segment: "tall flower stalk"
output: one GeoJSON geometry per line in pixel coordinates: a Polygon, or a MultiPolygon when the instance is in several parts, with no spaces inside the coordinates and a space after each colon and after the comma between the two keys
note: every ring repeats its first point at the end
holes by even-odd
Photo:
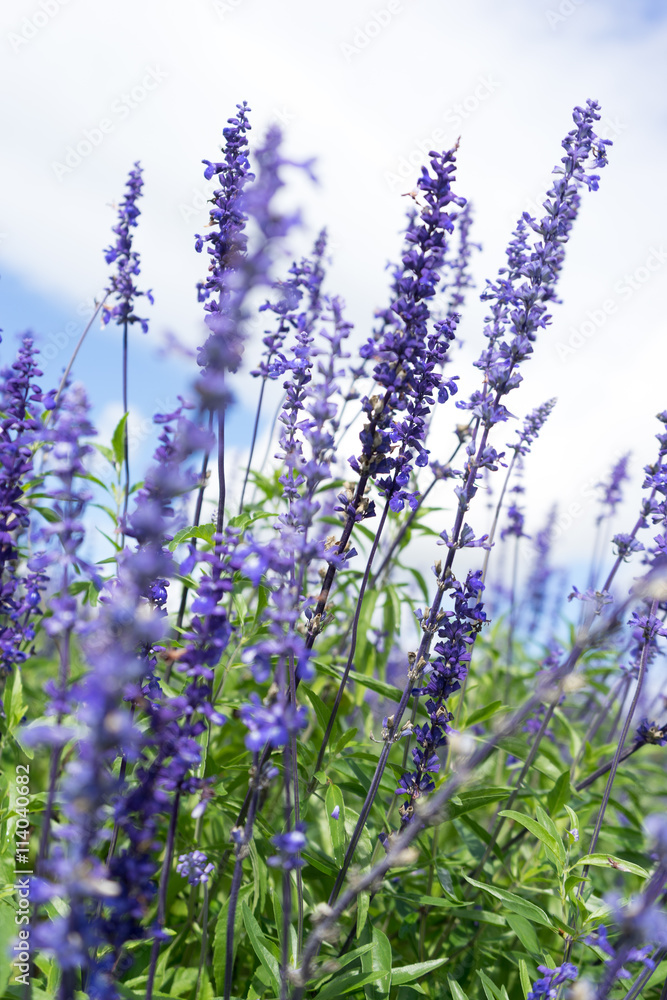
{"type": "Polygon", "coordinates": [[[125,195],[119,206],[118,221],[112,230],[116,235],[116,242],[105,251],[106,264],[116,264],[116,272],[111,278],[104,297],[112,296],[115,301],[113,306],[104,306],[102,321],[106,324],[112,321],[121,327],[123,332],[122,353],[122,397],[125,422],[123,433],[123,443],[125,474],[124,495],[122,511],[123,517],[127,517],[130,488],[129,441],[128,416],[129,412],[128,391],[129,347],[128,339],[129,327],[138,322],[144,334],[148,332],[148,321],[134,313],[136,299],[144,295],[153,305],[152,291],[140,292],[133,281],[140,272],[140,256],[133,248],[133,228],[137,228],[140,212],[137,203],[142,194],[143,182],[141,165],[137,161],[128,176],[125,195]]]}

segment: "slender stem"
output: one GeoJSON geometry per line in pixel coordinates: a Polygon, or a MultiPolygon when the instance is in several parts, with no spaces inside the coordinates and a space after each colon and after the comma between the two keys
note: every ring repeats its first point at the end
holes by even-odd
{"type": "MultiPolygon", "coordinates": [[[[158,893],[157,922],[160,929],[164,927],[166,919],[166,901],[169,878],[171,870],[181,793],[179,788],[175,793],[173,801],[162,869],[158,893]]],[[[161,945],[160,937],[155,937],[152,945],[145,1000],[152,1000],[155,973],[161,945]]]]}
{"type": "MultiPolygon", "coordinates": [[[[595,850],[618,767],[622,754],[624,745],[640,696],[646,671],[650,641],[646,636],[642,650],[638,677],[633,698],[625,720],[614,757],[611,764],[609,776],[598,815],[588,854],[592,854],[595,850]]],[[[654,598],[648,617],[654,616],[658,602],[654,598]]],[[[582,872],[584,878],[588,876],[589,866],[585,866],[582,872]]],[[[582,881],[577,895],[581,896],[584,884],[582,881]]]]}
{"type": "MultiPolygon", "coordinates": [[[[411,511],[392,542],[379,567],[371,579],[371,587],[374,587],[392,558],[394,553],[412,524],[424,502],[433,488],[439,480],[439,477],[434,477],[432,482],[418,499],[417,507],[411,511]]],[[[457,445],[445,465],[449,466],[456,456],[463,443],[463,437],[460,437],[457,445]]]]}
{"type": "MultiPolygon", "coordinates": [[[[591,722],[582,740],[581,745],[573,761],[569,777],[573,778],[580,763],[585,750],[586,744],[591,742],[594,738],[603,722],[607,718],[609,710],[614,701],[618,695],[621,688],[626,682],[626,675],[622,675],[613,687],[591,722]]],[[[622,698],[621,703],[625,700],[622,698]]]]}
{"type": "MultiPolygon", "coordinates": [[[[42,821],[37,865],[38,869],[43,863],[47,856],[57,780],[61,759],[62,747],[56,747],[53,752],[50,765],[47,800],[42,821]]],[[[66,628],[63,634],[60,649],[59,684],[61,698],[64,698],[70,672],[70,644],[71,628],[66,628]]],[[[68,586],[68,569],[66,564],[63,572],[62,591],[66,593],[68,586]]],[[[61,724],[64,713],[59,711],[56,718],[57,725],[61,724]]]]}
{"type": "Polygon", "coordinates": [[[607,738],[607,742],[613,742],[621,719],[624,705],[631,683],[631,678],[629,675],[625,678],[625,682],[619,702],[618,708],[607,738]]]}
{"type": "Polygon", "coordinates": [[[508,626],[507,665],[506,694],[506,699],[509,695],[509,673],[513,660],[514,634],[516,623],[516,595],[518,572],[518,559],[520,539],[518,535],[515,539],[514,553],[512,567],[510,607],[508,626]]]}
{"type": "Polygon", "coordinates": [[[208,912],[209,904],[208,885],[204,882],[204,900],[202,922],[202,936],[199,965],[195,993],[195,997],[200,997],[200,987],[202,972],[207,963],[207,958],[206,954],[207,950],[208,912]]]}
{"type": "Polygon", "coordinates": [[[315,772],[320,771],[325,751],[329,741],[352,665],[356,648],[359,621],[365,592],[370,575],[373,560],[377,550],[382,532],[386,523],[390,502],[386,501],[379,525],[367,561],[363,578],[360,587],[352,624],[352,631],[349,654],[327,725],[317,759],[315,772]]]}
{"type": "MultiPolygon", "coordinates": [[[[207,475],[209,456],[208,450],[203,456],[200,477],[200,485],[198,491],[196,505],[194,515],[194,526],[199,526],[202,512],[204,495],[207,479],[207,475]]],[[[187,604],[187,597],[189,590],[187,584],[183,583],[179,608],[176,624],[176,630],[178,636],[182,628],[187,604]]],[[[169,683],[170,678],[173,666],[173,662],[169,659],[165,671],[165,682],[169,683]]],[[[197,539],[193,537],[192,542],[194,548],[197,544],[197,539]]]]}
{"type": "Polygon", "coordinates": [[[409,513],[408,517],[404,521],[383,558],[381,563],[371,580],[371,588],[373,588],[390,562],[395,551],[402,541],[417,515],[421,507],[435,485],[439,481],[435,477],[430,484],[419,498],[417,507],[409,513]]]}
{"type": "MultiPolygon", "coordinates": [[[[60,382],[55,398],[54,402],[57,403],[65,387],[69,374],[80,349],[95,319],[110,293],[106,292],[103,298],[97,305],[74,350],[60,382]]],[[[47,422],[50,417],[52,410],[47,416],[47,422]]]]}
{"type": "MultiPolygon", "coordinates": [[[[288,990],[289,943],[291,922],[292,904],[292,896],[291,871],[285,866],[282,875],[282,882],[283,896],[282,900],[283,916],[280,980],[280,1000],[287,1000],[288,990]]],[[[291,756],[291,746],[285,745],[284,752],[285,831],[289,834],[291,827],[291,819],[290,784],[292,767],[291,756]]]]}
{"type": "Polygon", "coordinates": [[[239,514],[242,512],[245,493],[251,468],[257,436],[259,422],[266,382],[266,376],[263,376],[260,389],[253,430],[249,455],[244,478],[239,505],[239,514]]]}
{"type": "Polygon", "coordinates": [[[129,503],[130,481],[129,448],[129,441],[128,422],[129,418],[128,399],[128,322],[126,319],[123,326],[122,382],[123,402],[123,411],[126,416],[123,439],[125,474],[125,481],[123,511],[123,523],[125,523],[129,503]]]}
{"type": "Polygon", "coordinates": [[[249,852],[249,844],[252,838],[253,825],[258,802],[259,788],[259,766],[258,755],[254,754],[255,779],[253,783],[246,823],[241,842],[237,847],[235,862],[228,903],[227,926],[226,930],[224,1000],[230,1000],[231,994],[234,953],[234,935],[236,912],[242,877],[243,860],[249,852]]]}
{"type": "MultiPolygon", "coordinates": [[[[585,790],[600,777],[609,772],[613,764],[613,758],[599,767],[589,776],[574,786],[577,792],[585,790]]],[[[624,750],[619,759],[619,763],[623,762],[646,744],[642,743],[635,743],[633,746],[624,750]]]]}
{"type": "Polygon", "coordinates": [[[487,543],[489,547],[486,550],[483,564],[481,582],[485,583],[491,550],[494,540],[504,498],[514,466],[516,461],[517,451],[515,450],[507,470],[498,501],[495,510],[494,517],[489,534],[487,543]]]}
{"type": "Polygon", "coordinates": [[[224,465],[225,453],[225,408],[223,407],[218,414],[218,469],[219,501],[216,525],[216,532],[219,536],[222,532],[224,519],[224,511],[226,496],[225,463],[224,465]]]}
{"type": "MultiPolygon", "coordinates": [[[[261,468],[266,468],[268,463],[270,450],[274,435],[277,422],[285,400],[285,395],[284,392],[275,410],[273,417],[265,451],[261,465],[261,468]]],[[[253,503],[256,495],[257,485],[255,482],[250,502],[253,503]]]]}

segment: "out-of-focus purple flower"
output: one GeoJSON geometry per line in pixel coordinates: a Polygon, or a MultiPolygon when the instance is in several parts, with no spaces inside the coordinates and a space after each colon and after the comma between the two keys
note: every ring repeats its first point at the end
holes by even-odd
{"type": "Polygon", "coordinates": [[[307,726],[307,712],[305,707],[275,702],[265,707],[256,693],[252,693],[250,697],[252,704],[240,707],[240,715],[249,731],[245,738],[246,746],[253,751],[261,750],[267,743],[274,747],[284,746],[288,741],[290,734],[307,726]]]}
{"type": "Polygon", "coordinates": [[[208,882],[215,869],[214,863],[209,863],[206,854],[199,850],[195,850],[189,853],[180,855],[176,867],[176,871],[192,885],[204,884],[208,882]]]}
{"type": "Polygon", "coordinates": [[[331,814],[331,818],[332,818],[338,821],[340,813],[340,808],[337,804],[332,811],[331,814]]]}
{"type": "Polygon", "coordinates": [[[112,319],[121,325],[139,323],[143,333],[148,333],[148,321],[134,314],[135,299],[144,295],[153,305],[153,298],[150,290],[143,292],[138,290],[133,280],[140,272],[140,256],[132,247],[133,234],[131,230],[138,225],[137,219],[141,213],[136,204],[142,192],[143,183],[141,166],[137,161],[130,172],[126,186],[126,193],[119,207],[119,220],[112,230],[117,236],[116,243],[105,250],[105,259],[108,265],[118,261],[116,274],[112,276],[110,283],[106,290],[108,294],[115,296],[116,305],[111,308],[105,307],[103,313],[103,320],[106,325],[112,319]]]}
{"type": "Polygon", "coordinates": [[[598,525],[606,517],[611,517],[622,500],[622,494],[621,487],[623,482],[629,479],[627,468],[630,457],[629,453],[620,458],[612,469],[608,480],[597,484],[602,491],[600,502],[602,509],[597,519],[598,525]]]}
{"type": "Polygon", "coordinates": [[[512,449],[518,454],[524,457],[528,454],[542,427],[557,402],[556,398],[552,398],[539,406],[526,417],[522,429],[515,431],[519,437],[518,442],[508,444],[508,447],[512,449]]]}
{"type": "Polygon", "coordinates": [[[543,973],[543,977],[536,981],[528,995],[527,1000],[555,1000],[559,992],[558,988],[567,981],[576,979],[578,972],[577,967],[570,963],[565,963],[552,969],[542,965],[538,965],[538,971],[543,973]]]}
{"type": "Polygon", "coordinates": [[[546,524],[533,536],[533,545],[535,553],[533,567],[526,586],[527,597],[532,611],[532,621],[528,631],[534,631],[542,615],[553,570],[550,564],[549,559],[557,514],[557,508],[554,504],[547,516],[546,524]]]}
{"type": "Polygon", "coordinates": [[[601,613],[602,609],[613,601],[611,595],[603,591],[596,591],[590,588],[583,592],[579,591],[577,587],[573,585],[572,591],[568,596],[568,601],[575,599],[585,602],[591,603],[595,605],[594,613],[597,615],[601,613]]]}
{"type": "Polygon", "coordinates": [[[271,867],[279,867],[287,871],[303,866],[306,862],[299,856],[299,852],[307,845],[307,839],[305,835],[306,826],[305,822],[298,822],[293,829],[285,833],[276,835],[270,839],[280,854],[268,857],[267,862],[271,867]]]}
{"type": "Polygon", "coordinates": [[[250,128],[247,116],[248,104],[237,104],[238,113],[223,131],[225,141],[223,162],[207,163],[206,178],[216,177],[221,186],[213,194],[210,216],[211,230],[205,237],[196,236],[196,250],[201,251],[206,243],[210,258],[209,277],[198,285],[199,300],[205,303],[206,324],[210,332],[196,359],[203,370],[196,386],[203,408],[221,412],[232,399],[225,381],[225,373],[238,371],[243,353],[247,315],[246,298],[252,289],[270,282],[269,273],[273,241],[286,235],[299,220],[298,215],[283,214],[277,210],[274,199],[284,184],[281,175],[284,167],[290,165],[310,170],[310,164],[295,164],[285,159],[280,153],[281,133],[277,127],[270,127],[263,145],[256,153],[259,166],[257,177],[249,170],[247,133],[250,128]],[[253,220],[258,230],[257,246],[248,253],[245,226],[249,217],[253,220]]]}
{"type": "Polygon", "coordinates": [[[613,536],[612,542],[616,548],[616,555],[620,557],[623,561],[627,561],[631,554],[637,552],[644,550],[644,545],[639,541],[626,533],[619,533],[613,536]]]}

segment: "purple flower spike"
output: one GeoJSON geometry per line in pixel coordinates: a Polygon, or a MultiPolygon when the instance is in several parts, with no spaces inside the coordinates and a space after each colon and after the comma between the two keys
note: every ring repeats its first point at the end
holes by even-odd
{"type": "Polygon", "coordinates": [[[117,236],[116,243],[105,251],[105,259],[108,265],[118,261],[117,271],[106,290],[109,295],[114,295],[117,303],[113,308],[104,306],[103,320],[106,325],[112,319],[121,325],[139,323],[143,333],[148,333],[148,321],[134,314],[134,304],[136,297],[145,296],[152,305],[153,298],[150,290],[144,292],[137,290],[132,278],[140,274],[139,254],[133,250],[131,228],[136,227],[140,211],[137,206],[137,202],[142,192],[143,183],[140,163],[136,162],[128,177],[126,194],[119,208],[119,220],[112,230],[117,236]]]}

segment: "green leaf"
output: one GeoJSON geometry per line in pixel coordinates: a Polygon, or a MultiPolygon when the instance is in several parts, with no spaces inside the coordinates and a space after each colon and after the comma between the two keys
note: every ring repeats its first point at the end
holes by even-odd
{"type": "Polygon", "coordinates": [[[19,668],[15,667],[9,703],[5,707],[7,721],[8,731],[13,735],[16,729],[20,724],[26,711],[26,707],[23,702],[23,692],[21,672],[19,668]]]}
{"type": "MultiPolygon", "coordinates": [[[[314,691],[302,683],[299,690],[303,690],[311,702],[315,711],[320,726],[325,733],[331,715],[331,711],[314,691]]],[[[336,742],[341,736],[340,726],[337,720],[333,724],[331,734],[331,738],[336,742]]]]}
{"type": "MultiPolygon", "coordinates": [[[[217,919],[215,932],[213,952],[213,968],[215,981],[219,994],[223,993],[224,987],[226,956],[227,923],[228,913],[228,898],[223,904],[217,919]]],[[[234,925],[234,956],[236,953],[239,942],[242,923],[242,914],[239,906],[237,906],[234,925]]],[[[248,896],[252,890],[252,885],[247,885],[242,887],[239,893],[239,902],[248,896]]]]}
{"type": "Polygon", "coordinates": [[[325,805],[329,827],[333,845],[334,857],[337,865],[342,866],[346,849],[345,820],[345,806],[342,792],[338,786],[332,783],[327,788],[325,799],[325,805]],[[337,806],[339,813],[338,818],[334,819],[331,814],[337,806]]]}
{"type": "Polygon", "coordinates": [[[555,838],[551,832],[544,827],[541,823],[514,810],[503,810],[499,812],[499,816],[505,817],[511,819],[520,825],[524,827],[549,848],[553,855],[560,860],[560,866],[564,865],[565,861],[565,851],[561,840],[555,838]]]}
{"type": "Polygon", "coordinates": [[[18,930],[15,920],[15,911],[10,905],[0,905],[0,940],[2,944],[0,947],[0,996],[4,993],[10,978],[12,960],[9,956],[8,948],[10,943],[16,935],[18,930]]]}
{"type": "Polygon", "coordinates": [[[479,882],[466,875],[462,876],[472,885],[488,893],[503,902],[507,908],[516,913],[544,926],[552,927],[551,920],[543,910],[535,904],[505,889],[479,882]]]}
{"type": "Polygon", "coordinates": [[[510,795],[512,790],[503,786],[490,786],[485,788],[477,788],[462,792],[450,801],[449,808],[449,817],[453,819],[476,809],[497,801],[505,799],[510,795]]]}
{"type": "Polygon", "coordinates": [[[125,413],[121,418],[116,427],[113,433],[112,440],[112,448],[116,465],[120,467],[123,465],[124,459],[125,430],[129,414],[125,413]]]}
{"type": "Polygon", "coordinates": [[[447,977],[449,986],[452,996],[453,1000],[468,1000],[467,995],[457,983],[449,976],[447,977]]]}
{"type": "Polygon", "coordinates": [[[644,879],[649,878],[649,873],[642,867],[633,863],[611,855],[601,853],[587,854],[574,863],[573,867],[581,866],[585,865],[597,867],[612,868],[637,875],[644,879]]]}
{"type": "Polygon", "coordinates": [[[488,705],[473,712],[466,718],[464,727],[468,728],[491,717],[498,712],[501,708],[505,708],[501,699],[492,702],[488,705]]]}
{"type": "Polygon", "coordinates": [[[173,552],[179,544],[188,539],[193,538],[200,539],[210,543],[215,532],[216,525],[212,523],[208,523],[203,525],[196,525],[184,528],[176,532],[168,546],[169,551],[173,552]]]}
{"type": "Polygon", "coordinates": [[[524,995],[524,1000],[527,1000],[529,994],[532,990],[532,983],[528,971],[526,963],[524,959],[519,959],[519,972],[521,985],[524,995]]]}
{"type": "Polygon", "coordinates": [[[34,510],[40,514],[46,521],[50,523],[54,523],[59,522],[60,519],[58,514],[50,508],[38,506],[34,506],[34,510]]]}
{"type": "Polygon", "coordinates": [[[508,1000],[507,992],[505,987],[498,988],[486,974],[481,970],[476,970],[482,983],[483,988],[488,1000],[508,1000]]]}
{"type": "Polygon", "coordinates": [[[115,462],[115,458],[113,450],[107,446],[99,444],[94,444],[94,447],[113,465],[115,462]]]}
{"type": "Polygon", "coordinates": [[[560,811],[571,796],[570,779],[570,775],[569,770],[564,770],[554,784],[547,797],[547,805],[552,816],[556,816],[560,811]]]}
{"type": "Polygon", "coordinates": [[[386,970],[376,971],[364,974],[363,970],[353,970],[342,975],[338,975],[331,981],[324,986],[320,992],[316,994],[316,1000],[335,1000],[338,996],[343,995],[382,978],[386,974],[386,970]]]}
{"type": "Polygon", "coordinates": [[[402,966],[392,969],[392,986],[397,986],[410,983],[415,979],[442,966],[449,959],[445,958],[438,959],[402,966]]]}
{"type": "Polygon", "coordinates": [[[280,977],[278,960],[269,949],[268,944],[260,926],[244,899],[241,904],[244,925],[253,948],[262,965],[266,970],[277,993],[280,993],[280,977]]]}
{"type": "MultiPolygon", "coordinates": [[[[354,670],[349,670],[349,679],[366,688],[384,696],[392,699],[397,702],[400,701],[403,692],[394,686],[371,676],[367,676],[354,670]]],[[[343,672],[326,661],[315,659],[312,662],[325,674],[339,680],[341,679],[343,672]]]]}
{"type": "Polygon", "coordinates": [[[333,752],[334,756],[340,753],[345,746],[354,739],[358,731],[357,727],[346,730],[336,744],[333,752]]]}
{"type": "Polygon", "coordinates": [[[379,927],[372,927],[372,949],[364,954],[361,959],[362,969],[365,973],[381,971],[383,975],[373,984],[365,987],[365,994],[368,1000],[379,1000],[383,997],[389,997],[392,976],[391,972],[392,958],[392,951],[389,939],[379,927]]]}
{"type": "Polygon", "coordinates": [[[370,893],[363,891],[358,895],[357,906],[357,912],[356,935],[358,939],[361,935],[365,925],[369,909],[370,893]]]}
{"type": "Polygon", "coordinates": [[[529,953],[539,955],[540,953],[540,947],[535,930],[531,922],[522,916],[515,914],[508,914],[506,917],[507,922],[519,939],[529,953]]]}

